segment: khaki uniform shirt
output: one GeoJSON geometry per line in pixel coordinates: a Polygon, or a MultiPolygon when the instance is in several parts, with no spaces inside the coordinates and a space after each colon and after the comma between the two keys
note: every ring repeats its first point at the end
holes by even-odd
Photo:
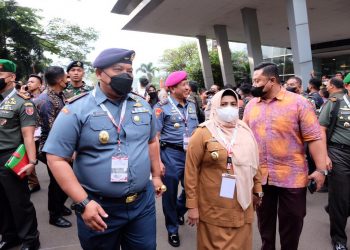
{"type": "MultiPolygon", "coordinates": [[[[348,106],[343,98],[345,93],[342,91],[330,95],[330,99],[324,106],[321,110],[319,117],[319,122],[321,126],[327,127],[330,125],[331,119],[330,114],[335,104],[335,100],[338,99],[340,100],[340,108],[338,114],[336,125],[335,125],[331,139],[331,142],[341,144],[350,145],[350,107],[348,106]]],[[[346,95],[347,100],[350,102],[350,96],[346,95]]]]}
{"type": "Polygon", "coordinates": [[[29,99],[25,99],[16,92],[12,92],[13,88],[1,94],[0,103],[7,98],[8,95],[13,94],[7,100],[0,105],[0,150],[6,150],[15,149],[23,142],[23,138],[21,128],[29,126],[35,126],[36,124],[37,113],[34,105],[29,99]]]}

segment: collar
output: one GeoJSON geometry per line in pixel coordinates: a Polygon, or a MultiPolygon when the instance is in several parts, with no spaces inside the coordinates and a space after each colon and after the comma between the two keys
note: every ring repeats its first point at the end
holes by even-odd
{"type": "Polygon", "coordinates": [[[62,91],[58,93],[56,93],[53,89],[49,88],[48,89],[47,93],[51,95],[55,95],[61,98],[63,97],[63,92],[62,91]]]}
{"type": "MultiPolygon", "coordinates": [[[[272,99],[276,99],[280,101],[283,100],[286,94],[287,90],[284,88],[282,86],[280,90],[275,97],[272,99]]],[[[263,100],[260,96],[258,99],[258,102],[264,101],[263,100]]]]}
{"type": "Polygon", "coordinates": [[[1,94],[0,95],[2,95],[3,99],[7,98],[5,97],[7,96],[12,92],[14,88],[12,88],[6,91],[1,94]]]}
{"type": "Polygon", "coordinates": [[[170,97],[175,105],[175,106],[179,107],[180,106],[181,107],[186,107],[188,103],[186,99],[184,99],[184,101],[185,105],[183,106],[171,95],[170,96],[170,97]]]}
{"type": "MultiPolygon", "coordinates": [[[[107,97],[103,92],[100,87],[100,84],[98,83],[95,88],[95,100],[97,105],[99,105],[104,102],[108,100],[109,101],[112,103],[118,105],[122,101],[124,100],[113,101],[108,99],[107,97]]],[[[138,100],[136,96],[131,93],[129,93],[127,97],[127,99],[131,99],[135,101],[138,100]]]]}
{"type": "Polygon", "coordinates": [[[341,97],[345,94],[343,90],[336,92],[329,95],[329,98],[334,97],[341,97]]]}

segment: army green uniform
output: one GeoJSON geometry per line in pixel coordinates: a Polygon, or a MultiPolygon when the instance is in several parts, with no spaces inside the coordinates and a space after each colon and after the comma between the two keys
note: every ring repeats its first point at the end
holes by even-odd
{"type": "Polygon", "coordinates": [[[320,126],[329,127],[331,119],[330,114],[335,104],[337,99],[340,101],[340,108],[337,116],[337,120],[331,139],[327,142],[328,146],[328,155],[331,159],[333,168],[329,177],[329,202],[330,230],[331,237],[333,242],[339,242],[346,246],[347,238],[345,230],[348,215],[350,211],[350,186],[350,105],[349,106],[344,99],[345,97],[350,104],[350,97],[347,95],[344,97],[344,92],[342,91],[331,95],[329,100],[322,109],[319,118],[320,126]]]}
{"type": "Polygon", "coordinates": [[[8,241],[21,240],[23,244],[30,245],[38,239],[39,233],[37,229],[37,221],[35,209],[30,200],[30,195],[27,183],[27,179],[20,179],[13,171],[4,168],[6,162],[19,145],[23,143],[23,138],[21,128],[31,126],[35,126],[37,113],[33,103],[29,100],[26,100],[11,89],[0,94],[0,183],[0,232],[3,241],[8,241]]]}
{"type": "Polygon", "coordinates": [[[93,88],[92,86],[88,86],[83,80],[83,85],[79,87],[75,87],[71,84],[73,83],[69,83],[67,87],[64,91],[64,95],[66,100],[74,96],[79,95],[82,93],[88,92],[92,90],[93,88]]]}

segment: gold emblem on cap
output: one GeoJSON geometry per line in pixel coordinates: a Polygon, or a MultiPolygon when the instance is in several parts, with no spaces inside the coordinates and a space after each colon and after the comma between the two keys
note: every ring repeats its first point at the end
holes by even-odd
{"type": "Polygon", "coordinates": [[[133,61],[135,57],[135,53],[133,53],[130,58],[130,61],[133,61]]]}
{"type": "Polygon", "coordinates": [[[179,123],[175,123],[174,126],[174,128],[180,128],[180,124],[179,123]]]}
{"type": "Polygon", "coordinates": [[[140,117],[136,115],[136,116],[133,117],[133,119],[135,122],[139,122],[140,121],[140,117]]]}
{"type": "Polygon", "coordinates": [[[211,153],[211,156],[213,160],[217,160],[219,157],[219,153],[215,151],[211,153]]]}
{"type": "Polygon", "coordinates": [[[344,125],[344,127],[349,128],[350,127],[350,123],[349,122],[345,122],[344,125]]]}
{"type": "Polygon", "coordinates": [[[109,134],[108,132],[103,130],[103,132],[102,130],[99,134],[99,140],[102,144],[106,144],[109,140],[109,134]]]}
{"type": "Polygon", "coordinates": [[[76,65],[80,67],[81,66],[81,62],[78,61],[76,64],[78,64],[76,65]]]}

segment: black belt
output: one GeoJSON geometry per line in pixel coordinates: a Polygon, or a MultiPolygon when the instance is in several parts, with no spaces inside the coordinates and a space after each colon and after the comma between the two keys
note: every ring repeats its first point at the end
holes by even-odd
{"type": "Polygon", "coordinates": [[[126,204],[131,203],[137,200],[143,192],[147,191],[146,190],[142,190],[142,191],[135,193],[131,193],[122,197],[108,197],[100,195],[100,194],[89,191],[86,191],[93,196],[99,198],[97,199],[101,200],[114,203],[126,204]]]}
{"type": "Polygon", "coordinates": [[[337,143],[329,142],[328,145],[339,149],[345,149],[350,150],[350,145],[341,144],[337,143]]]}
{"type": "Polygon", "coordinates": [[[183,145],[179,144],[167,143],[169,142],[160,141],[160,147],[163,149],[167,147],[172,148],[176,150],[184,152],[183,145]]]}

